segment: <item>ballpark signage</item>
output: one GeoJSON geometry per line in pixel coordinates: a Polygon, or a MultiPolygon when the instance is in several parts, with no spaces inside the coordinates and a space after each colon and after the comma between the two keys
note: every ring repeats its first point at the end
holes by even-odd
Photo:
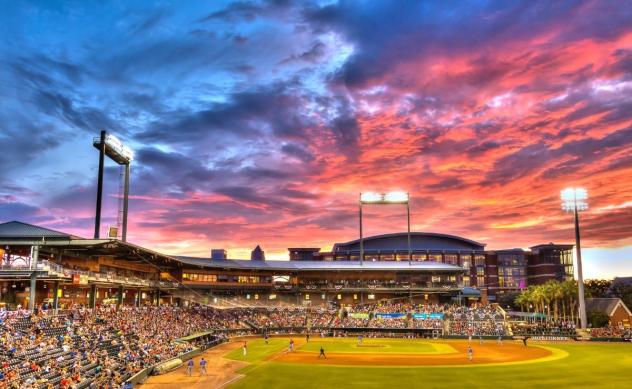
{"type": "Polygon", "coordinates": [[[444,318],[444,314],[442,313],[429,313],[431,314],[423,313],[417,313],[413,314],[413,316],[414,319],[424,319],[422,320],[429,319],[442,319],[444,318]]]}
{"type": "Polygon", "coordinates": [[[367,313],[349,313],[349,317],[354,318],[363,319],[367,319],[369,318],[369,314],[367,313]]]}
{"type": "Polygon", "coordinates": [[[376,316],[375,317],[379,319],[388,318],[393,318],[398,319],[407,317],[406,316],[406,314],[402,313],[378,313],[374,315],[376,316]]]}

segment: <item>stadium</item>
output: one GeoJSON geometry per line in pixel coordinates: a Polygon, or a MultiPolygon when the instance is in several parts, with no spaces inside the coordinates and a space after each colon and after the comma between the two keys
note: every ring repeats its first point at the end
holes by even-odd
{"type": "Polygon", "coordinates": [[[349,0],[63,1],[1,1],[0,21],[0,389],[193,389],[574,388],[626,388],[632,383],[632,1],[440,1],[349,0]]]}
{"type": "MultiPolygon", "coordinates": [[[[18,221],[0,223],[1,271],[3,306],[4,382],[18,387],[149,387],[285,387],[301,381],[306,387],[381,387],[393,375],[412,386],[421,377],[450,383],[448,368],[459,369],[459,382],[484,374],[476,369],[487,369],[495,375],[530,375],[541,363],[550,373],[541,382],[554,382],[556,362],[582,372],[588,356],[622,355],[602,364],[613,372],[609,382],[618,387],[630,378],[614,374],[628,364],[631,313],[620,299],[610,304],[610,323],[606,329],[580,330],[573,312],[544,313],[507,311],[497,302],[503,295],[552,282],[572,282],[572,245],[543,244],[527,249],[485,251],[485,245],[460,237],[436,233],[394,233],[334,244],[331,252],[321,252],[319,248],[288,248],[289,261],[266,261],[264,251],[257,245],[250,259],[227,259],[226,249],[214,249],[208,258],[167,255],[115,238],[88,239],[18,221]]],[[[578,372],[577,383],[590,379],[578,372]]],[[[502,386],[515,386],[503,379],[502,386]]]]}

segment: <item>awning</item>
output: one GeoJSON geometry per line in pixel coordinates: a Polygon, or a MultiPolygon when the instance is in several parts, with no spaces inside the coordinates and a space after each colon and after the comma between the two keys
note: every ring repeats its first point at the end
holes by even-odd
{"type": "Polygon", "coordinates": [[[481,292],[478,289],[470,287],[465,287],[460,290],[460,294],[465,297],[479,297],[481,296],[481,292]]]}

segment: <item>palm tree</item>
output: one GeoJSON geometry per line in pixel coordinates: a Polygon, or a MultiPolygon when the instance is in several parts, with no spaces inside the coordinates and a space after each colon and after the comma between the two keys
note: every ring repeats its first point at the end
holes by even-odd
{"type": "Polygon", "coordinates": [[[562,293],[561,290],[561,283],[552,280],[547,282],[544,286],[545,286],[546,295],[548,296],[550,303],[552,303],[554,321],[558,321],[558,303],[562,293]]]}
{"type": "Polygon", "coordinates": [[[568,307],[571,319],[574,323],[575,319],[575,310],[577,291],[577,286],[576,281],[572,280],[567,281],[563,282],[562,287],[564,291],[564,295],[568,302],[568,307]]]}

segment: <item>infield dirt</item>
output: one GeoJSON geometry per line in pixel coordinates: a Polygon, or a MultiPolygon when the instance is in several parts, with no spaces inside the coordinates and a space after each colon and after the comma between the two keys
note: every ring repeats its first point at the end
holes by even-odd
{"type": "Polygon", "coordinates": [[[526,347],[515,342],[506,342],[501,346],[492,341],[481,344],[472,342],[473,356],[472,362],[467,360],[467,342],[462,341],[444,342],[454,348],[458,352],[447,354],[399,354],[361,353],[326,353],[326,359],[318,359],[318,353],[301,351],[291,352],[285,352],[279,355],[274,355],[267,359],[278,362],[312,364],[333,365],[390,366],[426,366],[482,364],[515,362],[539,359],[551,355],[550,351],[543,348],[530,346],[526,347]]]}

